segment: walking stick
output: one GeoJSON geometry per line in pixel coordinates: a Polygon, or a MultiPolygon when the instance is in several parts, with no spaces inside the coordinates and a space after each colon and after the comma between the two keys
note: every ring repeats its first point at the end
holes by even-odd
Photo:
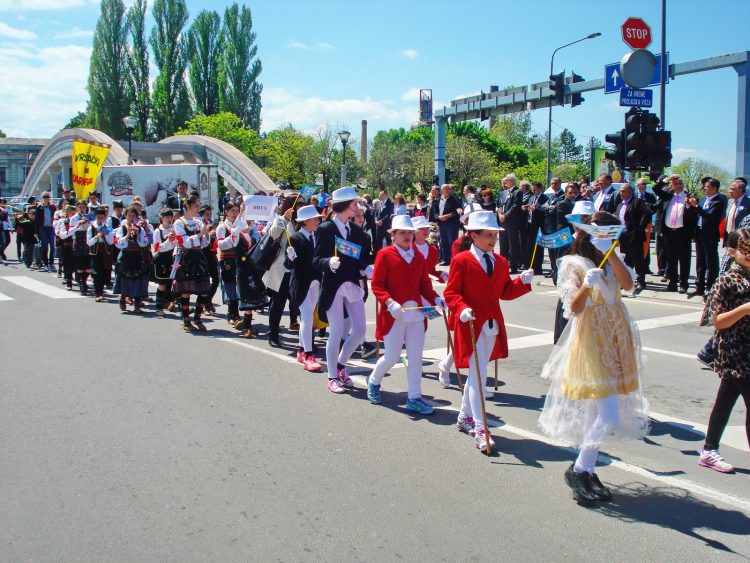
{"type": "Polygon", "coordinates": [[[498,389],[498,361],[496,358],[494,361],[494,390],[497,391],[498,389]]]}
{"type": "Polygon", "coordinates": [[[482,417],[485,433],[487,449],[486,450],[487,455],[492,454],[491,438],[487,422],[483,388],[484,386],[481,375],[479,365],[474,324],[472,320],[469,320],[469,325],[476,371],[481,405],[482,417]]]}
{"type": "Polygon", "coordinates": [[[457,365],[455,354],[453,354],[452,340],[447,316],[444,310],[443,313],[443,317],[447,334],[447,348],[450,353],[454,355],[454,363],[456,366],[457,376],[459,387],[459,389],[463,392],[464,387],[462,381],[460,370],[457,365]]]}

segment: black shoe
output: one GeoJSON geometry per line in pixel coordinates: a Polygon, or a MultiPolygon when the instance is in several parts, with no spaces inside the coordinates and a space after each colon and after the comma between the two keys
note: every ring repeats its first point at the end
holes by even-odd
{"type": "Polygon", "coordinates": [[[702,351],[700,351],[696,357],[698,361],[709,369],[714,370],[714,361],[713,357],[709,355],[702,351]]]}
{"type": "Polygon", "coordinates": [[[591,476],[588,472],[576,473],[574,470],[574,466],[572,463],[565,473],[565,480],[568,485],[573,491],[573,495],[576,501],[582,504],[592,504],[598,499],[592,489],[591,482],[591,476]]]}
{"type": "Polygon", "coordinates": [[[376,353],[377,349],[376,347],[368,342],[364,342],[361,346],[361,359],[367,359],[376,353]]]}
{"type": "Polygon", "coordinates": [[[688,296],[690,298],[698,296],[704,296],[705,294],[704,290],[700,289],[696,289],[695,291],[689,293],[688,296]]]}
{"type": "Polygon", "coordinates": [[[597,475],[595,473],[591,475],[591,489],[594,494],[599,501],[607,502],[611,501],[613,496],[611,490],[602,484],[597,475]]]}
{"type": "Polygon", "coordinates": [[[645,289],[645,283],[638,281],[637,281],[634,286],[634,292],[637,293],[638,293],[645,289]]]}
{"type": "Polygon", "coordinates": [[[681,287],[680,287],[678,291],[679,294],[687,294],[687,288],[681,287]]]}
{"type": "Polygon", "coordinates": [[[279,339],[279,335],[277,335],[269,334],[268,338],[269,344],[272,347],[277,348],[281,348],[282,347],[279,339]]]}

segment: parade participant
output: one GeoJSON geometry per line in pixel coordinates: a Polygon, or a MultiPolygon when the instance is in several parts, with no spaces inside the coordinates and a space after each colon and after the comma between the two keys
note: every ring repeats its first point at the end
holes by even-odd
{"type": "Polygon", "coordinates": [[[68,291],[72,291],[73,272],[75,271],[75,266],[73,254],[73,240],[72,236],[74,231],[70,229],[70,221],[76,213],[75,207],[69,204],[65,209],[66,216],[58,220],[56,226],[56,235],[61,241],[60,264],[63,275],[64,283],[68,291]]]}
{"type": "Polygon", "coordinates": [[[321,224],[317,232],[318,243],[312,264],[322,276],[319,306],[319,317],[329,323],[329,335],[326,347],[326,358],[328,373],[328,390],[334,393],[343,393],[346,387],[354,387],[346,371],[346,364],[357,347],[364,341],[366,333],[366,320],[364,304],[364,291],[359,283],[371,260],[371,255],[368,249],[369,239],[361,228],[349,220],[358,212],[358,197],[354,187],[345,187],[335,190],[331,198],[333,218],[321,224]],[[344,308],[351,319],[351,331],[342,344],[342,338],[345,333],[344,308]],[[352,250],[345,253],[338,252],[336,238],[352,250]],[[356,247],[346,243],[352,243],[360,248],[357,258],[356,247]]]}
{"type": "Polygon", "coordinates": [[[211,282],[211,286],[209,294],[209,299],[205,309],[207,315],[216,313],[215,307],[213,303],[213,299],[220,285],[218,257],[217,256],[217,243],[216,230],[212,223],[212,208],[208,205],[202,205],[200,212],[200,216],[203,222],[209,225],[209,233],[208,231],[209,244],[201,250],[205,256],[209,271],[211,282]]]}
{"type": "Polygon", "coordinates": [[[507,335],[499,300],[511,300],[530,292],[533,279],[533,270],[526,270],[518,277],[511,281],[507,259],[493,252],[500,230],[495,213],[483,210],[471,213],[465,228],[472,240],[472,246],[469,251],[459,253],[453,259],[444,296],[452,315],[460,322],[455,322],[455,361],[458,368],[470,368],[456,427],[463,432],[475,435],[475,445],[483,454],[488,450],[488,438],[481,416],[483,406],[478,381],[486,382],[486,369],[489,361],[508,357],[507,335]],[[475,322],[479,328],[476,334],[476,344],[471,339],[470,322],[475,322]],[[479,378],[476,372],[477,362],[479,367],[479,378]]]}
{"type": "Polygon", "coordinates": [[[372,404],[381,404],[381,382],[386,372],[393,367],[400,358],[402,347],[406,347],[407,367],[408,399],[405,407],[407,411],[426,415],[433,414],[433,407],[422,399],[421,381],[423,353],[426,327],[425,316],[422,311],[423,301],[444,309],[445,303],[433,289],[428,275],[425,257],[412,245],[415,229],[408,215],[393,216],[390,232],[392,244],[377,253],[372,281],[372,291],[381,306],[376,320],[376,338],[384,342],[384,355],[379,358],[368,379],[368,398],[372,404]]]}
{"type": "Polygon", "coordinates": [[[72,232],[73,242],[73,254],[76,272],[76,280],[82,295],[88,294],[87,278],[91,272],[91,263],[89,253],[89,248],[87,242],[87,231],[90,220],[87,214],[87,206],[88,204],[86,200],[79,200],[76,205],[76,213],[70,220],[69,227],[72,232]]]}
{"type": "Polygon", "coordinates": [[[254,227],[254,220],[244,219],[244,206],[241,210],[242,216],[237,221],[244,223],[237,234],[236,255],[236,286],[239,299],[238,309],[243,312],[243,320],[234,326],[243,330],[241,337],[246,338],[254,338],[258,334],[252,329],[253,311],[265,308],[269,305],[269,300],[265,286],[262,281],[262,272],[255,266],[250,258],[251,252],[262,236],[254,227]]]}
{"type": "Polygon", "coordinates": [[[239,298],[237,294],[236,251],[236,246],[239,239],[239,232],[245,225],[239,222],[245,219],[238,218],[241,208],[230,201],[224,205],[224,220],[216,227],[216,235],[219,258],[220,282],[222,294],[222,302],[228,307],[227,322],[233,326],[240,321],[238,305],[239,298]]]}
{"type": "Polygon", "coordinates": [[[430,234],[430,226],[425,216],[417,216],[412,219],[412,224],[415,228],[413,245],[415,249],[419,250],[426,262],[426,269],[429,275],[434,277],[438,281],[443,282],[447,282],[448,276],[448,272],[444,271],[439,271],[436,269],[439,258],[439,252],[437,247],[428,243],[427,240],[430,234]]]}
{"type": "MultiPolygon", "coordinates": [[[[357,211],[350,221],[363,229],[368,241],[366,248],[368,253],[372,253],[372,238],[369,232],[366,223],[367,204],[364,196],[358,201],[357,211]]],[[[359,348],[361,359],[364,360],[379,352],[379,348],[365,339],[362,343],[359,348]]],[[[361,278],[359,283],[365,293],[363,299],[366,303],[369,294],[368,281],[371,277],[371,269],[367,269],[361,278]]],[[[349,334],[351,330],[351,323],[348,317],[346,319],[347,326],[345,330],[345,335],[349,334]]]]}
{"type": "Polygon", "coordinates": [[[89,225],[87,232],[87,241],[92,268],[92,275],[94,286],[94,294],[96,302],[104,302],[103,295],[108,271],[111,270],[111,263],[109,259],[109,248],[114,240],[114,233],[107,224],[106,219],[106,210],[102,207],[98,207],[95,212],[95,221],[89,225]]]}
{"type": "Polygon", "coordinates": [[[165,316],[164,308],[172,306],[174,300],[171,289],[173,281],[171,276],[173,263],[173,254],[175,246],[173,231],[174,212],[171,208],[165,207],[159,212],[160,225],[153,231],[153,244],[154,258],[151,269],[151,277],[153,282],[157,284],[155,303],[156,316],[165,316]]]}
{"type": "Polygon", "coordinates": [[[745,425],[747,439],[750,444],[750,364],[747,357],[748,348],[747,337],[750,332],[750,229],[740,228],[728,234],[727,251],[734,261],[725,274],[719,277],[708,294],[702,324],[713,324],[715,331],[713,340],[714,370],[721,379],[715,402],[710,417],[704,446],[700,454],[699,465],[724,473],[731,473],[735,470],[719,453],[720,440],[738,397],[742,396],[746,408],[745,425]]]}
{"type": "MultiPolygon", "coordinates": [[[[621,290],[630,291],[634,285],[634,275],[615,252],[608,252],[614,240],[597,238],[579,230],[567,256],[561,258],[558,265],[558,292],[563,303],[564,313],[570,320],[543,369],[542,376],[551,382],[539,423],[543,431],[554,440],[580,448],[577,460],[565,471],[565,480],[579,503],[611,500],[611,493],[596,476],[595,467],[599,449],[605,437],[615,435],[639,438],[646,434],[648,427],[647,404],[641,392],[640,373],[642,366],[642,354],[638,330],[621,299],[621,290]],[[607,261],[604,269],[598,268],[606,255],[607,261]]],[[[589,218],[584,219],[582,223],[600,226],[621,224],[616,217],[606,212],[596,212],[589,218]]]]}
{"type": "Polygon", "coordinates": [[[174,293],[180,296],[180,304],[183,322],[183,328],[185,332],[205,331],[206,327],[201,320],[201,316],[208,301],[208,295],[210,291],[210,277],[205,257],[201,249],[208,245],[209,225],[202,222],[197,216],[200,206],[200,197],[196,194],[191,194],[186,198],[183,208],[185,213],[174,223],[174,232],[178,245],[175,251],[175,260],[178,264],[174,286],[174,293]],[[190,294],[197,296],[193,319],[191,323],[190,316],[190,294]]]}
{"type": "Polygon", "coordinates": [[[298,210],[296,220],[300,228],[291,237],[291,244],[286,251],[286,255],[292,267],[290,282],[290,304],[299,308],[300,313],[299,344],[297,354],[297,361],[302,364],[304,369],[311,372],[317,372],[322,369],[313,352],[313,331],[314,313],[320,293],[320,272],[313,267],[313,260],[316,244],[316,232],[320,223],[321,216],[313,205],[303,207],[298,210]]]}
{"type": "Polygon", "coordinates": [[[62,240],[58,234],[58,230],[57,228],[59,221],[67,218],[67,209],[69,206],[69,200],[62,198],[54,214],[53,226],[55,243],[55,250],[54,255],[57,259],[58,263],[57,272],[58,279],[63,277],[63,267],[62,263],[63,253],[63,244],[62,240]]]}
{"type": "Polygon", "coordinates": [[[146,228],[142,225],[137,206],[132,205],[126,210],[125,217],[115,233],[115,243],[121,251],[118,257],[118,274],[120,294],[119,306],[121,311],[126,311],[129,298],[134,304],[134,312],[141,313],[143,300],[147,295],[148,281],[143,249],[149,247],[149,242],[146,228]]]}
{"type": "Polygon", "coordinates": [[[36,209],[32,208],[25,213],[17,215],[14,220],[14,224],[17,234],[17,240],[22,240],[23,250],[21,256],[22,260],[27,268],[31,268],[33,257],[33,249],[38,239],[35,232],[35,227],[36,209]]]}

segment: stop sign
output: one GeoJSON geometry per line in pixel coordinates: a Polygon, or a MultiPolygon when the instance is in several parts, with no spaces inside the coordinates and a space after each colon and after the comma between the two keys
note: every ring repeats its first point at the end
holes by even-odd
{"type": "Polygon", "coordinates": [[[652,42],[651,29],[641,18],[628,18],[621,26],[623,41],[629,46],[634,49],[645,49],[652,42]]]}

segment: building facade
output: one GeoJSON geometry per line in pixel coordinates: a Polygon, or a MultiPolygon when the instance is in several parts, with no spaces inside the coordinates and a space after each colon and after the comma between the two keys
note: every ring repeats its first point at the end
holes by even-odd
{"type": "Polygon", "coordinates": [[[50,139],[12,138],[0,138],[0,197],[13,197],[21,193],[26,177],[33,164],[33,160],[50,139]]]}

